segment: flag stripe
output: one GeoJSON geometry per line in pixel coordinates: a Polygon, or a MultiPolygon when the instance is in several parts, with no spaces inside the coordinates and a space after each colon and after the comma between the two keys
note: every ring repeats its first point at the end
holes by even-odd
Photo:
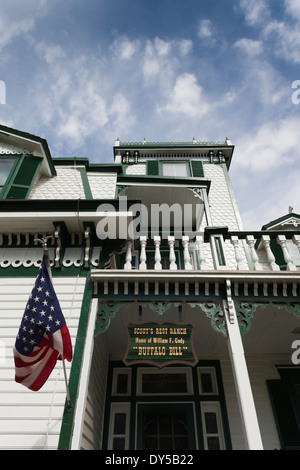
{"type": "Polygon", "coordinates": [[[69,361],[72,361],[72,346],[70,334],[53,287],[48,256],[44,255],[42,263],[34,286],[26,306],[14,347],[15,375],[15,380],[30,389],[36,391],[42,387],[51,373],[58,359],[62,357],[69,361]]]}

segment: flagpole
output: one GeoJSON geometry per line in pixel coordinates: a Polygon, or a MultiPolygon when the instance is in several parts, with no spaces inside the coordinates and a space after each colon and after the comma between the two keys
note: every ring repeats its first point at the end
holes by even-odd
{"type": "MultiPolygon", "coordinates": [[[[49,257],[47,243],[48,239],[52,237],[52,235],[50,235],[45,238],[40,239],[36,239],[34,240],[42,244],[43,248],[43,255],[47,257],[47,267],[51,281],[52,281],[52,275],[50,267],[49,257]]],[[[71,409],[71,402],[68,384],[67,377],[65,362],[63,355],[62,357],[62,361],[64,374],[64,378],[66,387],[67,399],[67,410],[70,411],[71,409]]]]}

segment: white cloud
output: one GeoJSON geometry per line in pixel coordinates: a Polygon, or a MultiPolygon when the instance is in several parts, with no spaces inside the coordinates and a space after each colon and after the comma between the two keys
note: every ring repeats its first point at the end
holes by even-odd
{"type": "Polygon", "coordinates": [[[167,56],[171,51],[172,44],[170,43],[172,42],[165,41],[157,37],[156,37],[154,41],[155,48],[157,52],[158,56],[163,57],[167,56]]]}
{"type": "Polygon", "coordinates": [[[118,135],[127,135],[131,132],[133,127],[136,123],[135,117],[128,100],[122,93],[116,93],[113,99],[110,107],[108,113],[110,120],[110,124],[111,132],[114,133],[115,137],[118,135]]]}
{"type": "Polygon", "coordinates": [[[240,168],[246,168],[254,172],[260,172],[268,170],[270,172],[280,167],[284,168],[296,161],[299,155],[300,139],[299,129],[300,127],[300,116],[280,120],[267,122],[261,126],[255,131],[245,133],[240,136],[236,144],[239,150],[240,158],[234,162],[240,168]]]}
{"type": "Polygon", "coordinates": [[[35,46],[36,51],[40,57],[44,59],[48,65],[53,65],[56,61],[65,57],[65,53],[62,48],[61,46],[57,45],[47,44],[43,41],[41,42],[36,44],[36,48],[35,46]]]}
{"type": "Polygon", "coordinates": [[[234,43],[234,47],[235,47],[246,53],[248,56],[252,57],[261,55],[263,51],[263,46],[262,41],[249,39],[247,38],[242,38],[240,39],[234,43]]]}
{"type": "Polygon", "coordinates": [[[169,92],[167,103],[163,106],[157,106],[157,112],[168,112],[178,114],[184,114],[191,118],[196,117],[200,117],[208,111],[209,105],[205,99],[202,87],[197,82],[197,80],[194,74],[186,73],[177,77],[174,87],[169,92]]]}
{"type": "Polygon", "coordinates": [[[137,52],[139,48],[140,44],[139,40],[130,40],[125,36],[121,36],[123,37],[117,37],[112,44],[110,48],[114,55],[116,57],[123,60],[129,60],[133,58],[133,57],[137,52]]]}
{"type": "Polygon", "coordinates": [[[33,18],[28,18],[17,20],[14,19],[12,20],[2,14],[0,21],[0,51],[5,47],[11,43],[16,37],[20,36],[25,35],[35,27],[35,22],[33,18]]]}
{"type": "Polygon", "coordinates": [[[272,46],[276,55],[286,60],[295,63],[300,63],[300,52],[299,48],[300,38],[300,31],[298,25],[293,25],[286,23],[282,21],[275,21],[275,20],[266,25],[263,32],[263,36],[266,40],[273,41],[272,46]]]}
{"type": "Polygon", "coordinates": [[[213,35],[213,25],[211,21],[212,20],[206,19],[202,20],[201,20],[198,27],[198,37],[201,39],[211,38],[213,35]]]}
{"type": "Polygon", "coordinates": [[[299,0],[285,0],[285,8],[287,13],[296,20],[299,21],[300,19],[300,4],[299,0]]]}
{"type": "Polygon", "coordinates": [[[183,39],[178,42],[179,55],[183,57],[187,55],[191,52],[193,47],[193,43],[192,40],[183,39]]]}
{"type": "Polygon", "coordinates": [[[269,17],[270,13],[266,0],[241,0],[240,5],[244,11],[245,15],[246,22],[251,26],[261,25],[264,24],[269,17]]]}

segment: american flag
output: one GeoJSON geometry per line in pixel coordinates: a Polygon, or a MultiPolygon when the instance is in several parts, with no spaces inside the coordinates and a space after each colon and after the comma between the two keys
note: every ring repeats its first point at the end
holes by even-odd
{"type": "Polygon", "coordinates": [[[69,332],[56,295],[52,284],[50,266],[48,255],[44,254],[37,278],[27,303],[16,340],[14,350],[15,374],[15,381],[34,391],[38,390],[44,385],[56,364],[57,359],[65,359],[70,362],[72,358],[72,346],[69,332]]]}

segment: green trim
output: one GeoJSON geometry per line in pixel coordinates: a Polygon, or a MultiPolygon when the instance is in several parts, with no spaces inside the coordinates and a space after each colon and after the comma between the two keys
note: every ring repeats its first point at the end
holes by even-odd
{"type": "MultiPolygon", "coordinates": [[[[0,266],[0,277],[36,277],[38,269],[35,265],[27,268],[21,265],[20,267],[14,267],[10,266],[5,268],[0,266]]],[[[52,277],[71,277],[80,275],[80,277],[85,277],[88,271],[83,271],[83,267],[78,267],[74,266],[66,267],[62,265],[60,269],[56,270],[53,266],[52,271],[52,277]]]]}
{"type": "Polygon", "coordinates": [[[87,172],[104,173],[108,172],[117,173],[122,173],[123,169],[123,164],[95,163],[90,163],[87,157],[56,157],[52,159],[55,166],[62,166],[79,167],[84,167],[87,172]]]}
{"type": "Polygon", "coordinates": [[[31,155],[25,154],[18,156],[4,187],[1,193],[1,199],[25,199],[28,197],[36,179],[36,177],[41,166],[43,161],[42,157],[33,156],[31,155]]]}
{"type": "MultiPolygon", "coordinates": [[[[119,201],[111,199],[79,199],[75,200],[69,199],[50,199],[36,200],[33,199],[29,200],[0,200],[0,214],[3,212],[39,212],[46,213],[50,212],[53,214],[60,212],[95,212],[95,216],[99,205],[108,204],[114,207],[117,212],[119,209],[119,201]]],[[[140,201],[134,199],[130,199],[127,201],[128,207],[140,201]]]]}
{"type": "Polygon", "coordinates": [[[82,180],[84,190],[86,199],[93,199],[93,197],[90,186],[86,171],[86,169],[82,167],[76,169],[80,172],[82,180]]]}
{"type": "Polygon", "coordinates": [[[216,251],[218,258],[218,262],[220,266],[224,266],[226,265],[225,258],[222,246],[221,237],[219,237],[215,236],[214,239],[216,250],[216,251]]]}
{"type": "MultiPolygon", "coordinates": [[[[175,395],[172,400],[180,405],[188,403],[195,403],[195,426],[198,438],[197,443],[200,450],[204,450],[204,445],[202,423],[200,412],[200,402],[210,401],[219,403],[222,419],[223,431],[225,446],[226,450],[231,450],[232,446],[228,416],[226,401],[220,362],[219,360],[202,360],[200,359],[196,366],[192,368],[193,393],[190,395],[175,395]],[[215,369],[218,393],[213,395],[209,394],[205,395],[199,393],[197,369],[205,367],[212,367],[215,369]]],[[[107,451],[110,419],[110,408],[112,403],[130,403],[130,409],[129,450],[135,450],[135,437],[136,427],[138,424],[136,418],[138,410],[136,406],[137,401],[139,405],[150,404],[162,404],[166,406],[170,400],[170,396],[166,394],[164,395],[136,395],[137,371],[140,366],[136,365],[130,366],[131,372],[130,395],[125,396],[111,395],[114,368],[122,368],[126,369],[123,362],[117,361],[110,361],[109,363],[104,415],[102,450],[107,451]]],[[[171,366],[175,372],[177,367],[184,367],[182,366],[171,366]]]]}
{"type": "Polygon", "coordinates": [[[52,175],[56,175],[56,171],[54,167],[52,157],[46,140],[37,136],[32,135],[32,134],[16,130],[17,129],[10,128],[6,126],[0,125],[0,130],[1,132],[9,135],[13,135],[29,140],[39,143],[42,147],[46,157],[50,170],[52,175]]]}
{"type": "Polygon", "coordinates": [[[6,180],[5,185],[1,186],[0,195],[0,199],[4,199],[5,198],[4,194],[5,195],[10,187],[11,183],[13,180],[13,178],[16,173],[16,169],[19,165],[20,155],[12,155],[6,154],[0,156],[0,159],[8,159],[15,160],[11,170],[6,180]]]}
{"type": "Polygon", "coordinates": [[[141,185],[154,183],[155,185],[159,184],[163,184],[164,186],[168,186],[168,184],[172,184],[176,183],[178,186],[182,185],[188,187],[206,187],[209,191],[211,181],[204,178],[185,177],[177,177],[146,175],[123,175],[119,176],[118,175],[117,184],[130,186],[131,183],[141,183],[141,185]]]}
{"type": "Polygon", "coordinates": [[[88,273],[82,303],[80,318],[73,357],[69,382],[69,388],[71,404],[72,406],[71,411],[68,411],[67,406],[67,400],[66,400],[64,413],[61,427],[58,450],[68,450],[70,449],[72,434],[74,423],[75,411],[80,379],[80,374],[82,366],[85,343],[92,296],[92,283],[90,275],[88,273]]]}

